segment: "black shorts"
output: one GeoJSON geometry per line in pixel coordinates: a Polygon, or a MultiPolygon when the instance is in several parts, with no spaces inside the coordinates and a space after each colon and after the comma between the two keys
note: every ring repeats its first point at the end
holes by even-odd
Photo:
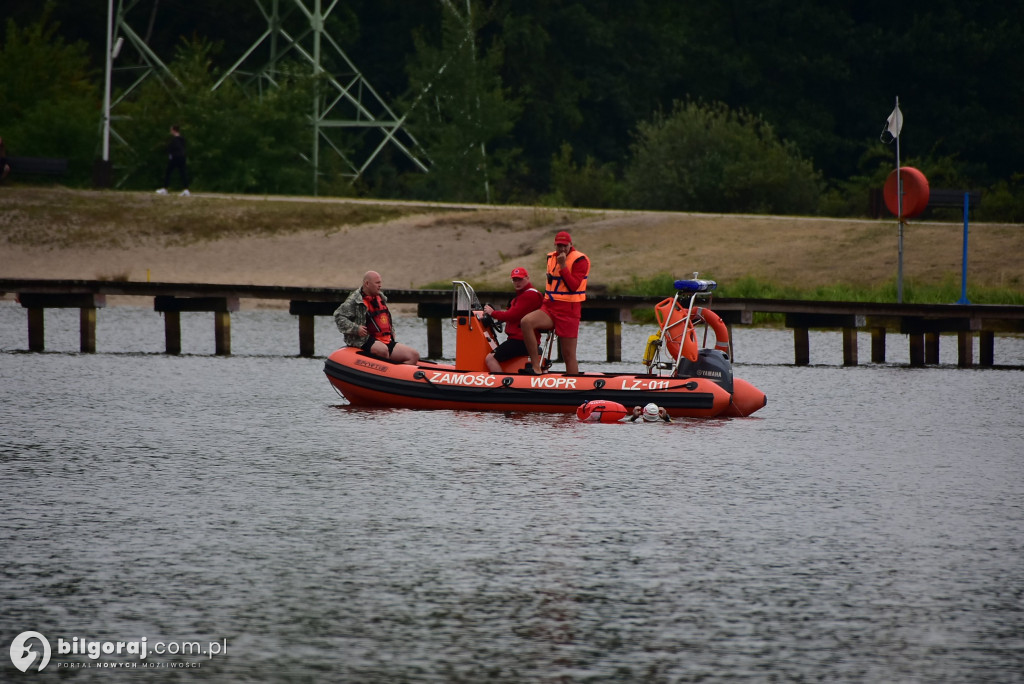
{"type": "Polygon", "coordinates": [[[523,340],[519,339],[506,339],[493,352],[495,359],[499,362],[503,362],[514,358],[528,355],[528,351],[523,340]]]}
{"type": "MultiPolygon", "coordinates": [[[[366,352],[370,354],[373,344],[379,340],[371,336],[362,346],[361,349],[366,352]]],[[[385,343],[388,349],[388,352],[390,355],[397,344],[397,342],[393,340],[389,343],[385,343]]]]}

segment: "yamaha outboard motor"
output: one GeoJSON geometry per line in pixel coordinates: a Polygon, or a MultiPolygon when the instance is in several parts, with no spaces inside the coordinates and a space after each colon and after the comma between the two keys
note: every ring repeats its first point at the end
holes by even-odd
{"type": "Polygon", "coordinates": [[[696,362],[683,358],[678,368],[677,377],[688,377],[705,378],[714,382],[731,394],[733,393],[733,372],[731,363],[727,355],[722,351],[710,348],[701,348],[698,352],[698,358],[696,362]]]}

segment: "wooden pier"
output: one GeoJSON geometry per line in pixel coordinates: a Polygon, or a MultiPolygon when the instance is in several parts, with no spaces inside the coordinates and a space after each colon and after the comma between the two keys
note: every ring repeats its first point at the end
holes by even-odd
{"type": "MultiPolygon", "coordinates": [[[[782,314],[785,326],[793,330],[795,365],[809,365],[809,329],[839,329],[843,336],[843,365],[859,364],[857,334],[862,331],[871,332],[871,363],[885,363],[886,335],[890,332],[908,335],[910,366],[938,364],[940,334],[957,334],[959,367],[974,366],[974,336],[979,340],[978,366],[994,367],[994,338],[997,333],[1024,333],[1024,305],[894,304],[758,299],[714,298],[710,306],[729,325],[752,325],[755,313],[782,314]]],[[[45,310],[49,308],[79,308],[81,352],[91,353],[96,351],[97,310],[106,306],[107,296],[153,297],[155,311],[164,313],[166,353],[180,354],[180,312],[211,312],[214,316],[215,354],[231,354],[230,313],[239,310],[239,299],[288,300],[290,313],[298,317],[299,356],[314,356],[314,317],[331,315],[352,288],[324,288],[70,280],[0,279],[0,293],[14,293],[28,313],[28,350],[45,350],[45,310]]],[[[583,321],[605,321],[607,361],[620,361],[622,322],[631,322],[633,310],[653,307],[662,297],[589,294],[583,306],[583,321]]],[[[385,291],[392,304],[417,304],[417,315],[427,320],[428,358],[442,358],[442,324],[451,317],[451,290],[390,290],[385,291]]],[[[509,291],[477,291],[480,301],[504,302],[511,296],[509,291]]]]}

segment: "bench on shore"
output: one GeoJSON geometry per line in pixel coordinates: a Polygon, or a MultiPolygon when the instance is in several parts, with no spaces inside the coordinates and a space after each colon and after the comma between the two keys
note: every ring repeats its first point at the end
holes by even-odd
{"type": "MultiPolygon", "coordinates": [[[[973,211],[981,203],[981,192],[939,188],[931,188],[929,192],[929,201],[924,213],[925,217],[929,215],[936,209],[963,209],[965,193],[969,198],[969,211],[973,211]]],[[[874,188],[870,190],[869,203],[869,215],[873,218],[881,218],[889,214],[885,204],[882,188],[874,188]]]]}
{"type": "Polygon", "coordinates": [[[930,189],[929,194],[929,201],[925,211],[930,213],[933,209],[950,208],[958,209],[962,212],[964,205],[965,194],[968,198],[969,203],[968,210],[973,210],[980,204],[981,198],[981,191],[968,191],[952,189],[930,189]]]}
{"type": "Polygon", "coordinates": [[[38,175],[59,176],[66,175],[68,171],[68,158],[29,157],[11,156],[7,158],[7,162],[11,169],[11,175],[38,175]]]}

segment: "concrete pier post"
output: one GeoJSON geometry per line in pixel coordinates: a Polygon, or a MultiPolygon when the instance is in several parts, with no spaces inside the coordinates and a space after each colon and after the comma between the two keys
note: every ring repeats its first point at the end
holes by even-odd
{"type": "Polygon", "coordinates": [[[180,311],[164,311],[165,325],[165,345],[166,353],[170,355],[177,355],[181,353],[181,336],[180,311]]]}
{"type": "Polygon", "coordinates": [[[854,366],[858,365],[858,351],[857,328],[851,327],[842,327],[843,345],[843,364],[846,366],[854,366]]]}
{"type": "Polygon", "coordinates": [[[314,355],[315,343],[315,319],[313,315],[309,314],[302,314],[298,316],[299,320],[299,354],[303,357],[311,357],[314,355]]]}
{"type": "Polygon", "coordinates": [[[96,335],[97,309],[94,307],[84,307],[80,309],[80,348],[82,353],[96,353],[96,335]]]}
{"type": "Polygon", "coordinates": [[[44,351],[45,347],[45,328],[44,324],[45,314],[45,309],[38,307],[33,307],[28,309],[28,345],[29,351],[40,352],[44,351]]]}
{"type": "Polygon", "coordinates": [[[938,332],[928,332],[924,334],[925,356],[925,364],[936,365],[939,363],[939,352],[940,336],[938,332]]]}
{"type": "Polygon", "coordinates": [[[443,356],[443,351],[442,318],[431,317],[427,319],[427,358],[438,359],[443,356]]]}
{"type": "Polygon", "coordinates": [[[871,359],[872,363],[878,363],[885,364],[886,340],[886,327],[873,327],[871,330],[871,359]]]}
{"type": "Polygon", "coordinates": [[[606,347],[607,361],[612,362],[620,362],[622,357],[621,346],[622,323],[618,321],[606,321],[606,347]]]}
{"type": "Polygon", "coordinates": [[[909,365],[913,367],[923,367],[925,364],[925,345],[923,333],[911,333],[909,336],[909,365]]]}
{"type": "Polygon", "coordinates": [[[230,315],[229,311],[214,311],[215,331],[215,355],[227,356],[231,354],[231,338],[230,315]]]}
{"type": "Polygon", "coordinates": [[[795,365],[801,366],[805,365],[809,365],[809,332],[808,328],[800,327],[793,327],[794,339],[795,365]]]}
{"type": "Polygon", "coordinates": [[[969,331],[960,331],[958,334],[958,366],[964,368],[973,367],[973,333],[969,331]]]}
{"type": "Polygon", "coordinates": [[[993,331],[989,330],[984,330],[979,332],[979,364],[981,367],[990,368],[994,366],[994,339],[995,335],[993,331]]]}

